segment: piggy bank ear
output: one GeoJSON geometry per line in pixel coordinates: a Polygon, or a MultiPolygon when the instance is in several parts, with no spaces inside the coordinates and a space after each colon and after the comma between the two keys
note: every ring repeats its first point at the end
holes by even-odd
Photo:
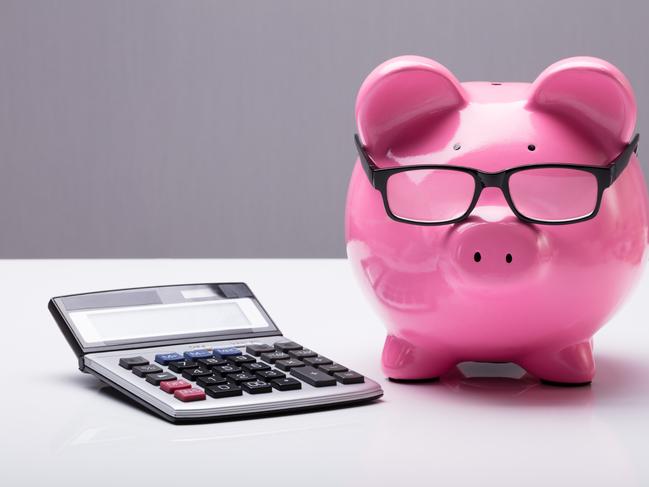
{"type": "Polygon", "coordinates": [[[615,153],[625,144],[629,142],[635,128],[637,112],[635,98],[631,85],[622,72],[606,61],[590,57],[574,57],[559,61],[545,69],[533,83],[528,107],[554,113],[584,128],[602,143],[607,151],[615,153]]]}
{"type": "Polygon", "coordinates": [[[361,138],[365,146],[375,155],[384,154],[394,140],[407,131],[415,133],[426,125],[433,125],[435,119],[466,104],[466,97],[463,89],[458,81],[445,67],[430,59],[416,56],[402,56],[387,61],[375,68],[362,85],[356,100],[356,120],[361,138]]]}

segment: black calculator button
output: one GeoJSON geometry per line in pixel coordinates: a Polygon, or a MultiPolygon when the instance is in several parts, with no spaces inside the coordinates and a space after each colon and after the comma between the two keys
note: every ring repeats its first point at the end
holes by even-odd
{"type": "Polygon", "coordinates": [[[161,373],[163,370],[156,365],[150,364],[148,365],[135,366],[131,369],[133,373],[139,377],[144,377],[148,374],[154,374],[161,373]]]}
{"type": "Polygon", "coordinates": [[[271,385],[276,389],[281,391],[296,390],[301,389],[302,386],[300,381],[290,377],[288,378],[280,378],[271,380],[271,385]]]}
{"type": "Polygon", "coordinates": [[[229,363],[225,360],[220,358],[214,357],[211,357],[207,358],[199,359],[198,362],[201,366],[208,368],[212,368],[216,366],[228,365],[227,364],[229,363]]]}
{"type": "Polygon", "coordinates": [[[291,369],[290,374],[302,380],[315,387],[319,387],[332,386],[336,385],[336,379],[322,371],[311,366],[304,366],[291,369]]]}
{"type": "Polygon", "coordinates": [[[212,371],[206,368],[200,367],[196,367],[198,368],[185,369],[181,372],[183,377],[189,380],[195,381],[200,377],[212,375],[212,371]]]}
{"type": "Polygon", "coordinates": [[[230,381],[234,382],[239,383],[246,381],[252,381],[256,379],[256,376],[248,372],[241,372],[233,374],[228,374],[227,377],[230,381]]]}
{"type": "Polygon", "coordinates": [[[242,368],[247,371],[253,373],[260,371],[270,370],[271,368],[268,364],[260,362],[254,362],[252,363],[247,363],[242,365],[242,368]]]}
{"type": "Polygon", "coordinates": [[[264,344],[251,344],[246,347],[246,353],[256,356],[258,356],[262,353],[268,353],[274,351],[274,347],[270,345],[264,344]]]}
{"type": "Polygon", "coordinates": [[[213,374],[213,375],[198,377],[197,384],[202,387],[207,387],[220,384],[226,383],[228,380],[224,378],[219,375],[213,374]]]}
{"type": "Polygon", "coordinates": [[[364,382],[364,377],[353,371],[349,370],[344,372],[338,372],[333,374],[336,379],[343,384],[355,384],[364,382]]]}
{"type": "Polygon", "coordinates": [[[174,372],[181,373],[185,369],[194,368],[198,367],[198,363],[192,360],[182,360],[178,361],[170,362],[167,366],[174,372]]]}
{"type": "Polygon", "coordinates": [[[329,359],[328,358],[321,356],[317,356],[319,357],[312,357],[306,358],[303,360],[306,364],[314,366],[326,365],[334,363],[329,359]]]}
{"type": "Polygon", "coordinates": [[[256,361],[255,358],[248,355],[239,355],[237,356],[232,356],[227,359],[229,362],[235,365],[241,365],[247,363],[251,363],[256,361]]]}
{"type": "Polygon", "coordinates": [[[284,352],[292,350],[299,350],[303,348],[302,346],[294,342],[290,341],[286,341],[284,342],[278,342],[274,345],[276,350],[284,352]]]}
{"type": "Polygon", "coordinates": [[[242,370],[240,367],[230,364],[226,365],[213,367],[213,371],[215,372],[223,375],[228,374],[232,374],[241,372],[242,370]]]}
{"type": "Polygon", "coordinates": [[[329,374],[333,374],[339,372],[345,372],[349,369],[341,365],[336,363],[331,363],[333,364],[327,364],[319,365],[318,368],[323,371],[329,374]]]}
{"type": "Polygon", "coordinates": [[[303,349],[299,350],[292,350],[287,352],[290,357],[295,358],[301,360],[308,357],[316,357],[317,353],[313,352],[312,350],[306,349],[303,349]]]}
{"type": "Polygon", "coordinates": [[[262,380],[252,380],[254,381],[242,382],[241,386],[243,390],[250,394],[254,394],[267,393],[272,392],[272,388],[270,384],[262,380]]]}
{"type": "Polygon", "coordinates": [[[226,383],[205,387],[205,392],[210,396],[214,398],[222,398],[227,397],[238,396],[242,395],[242,390],[240,386],[234,383],[226,382],[226,383]]]}
{"type": "Polygon", "coordinates": [[[273,363],[277,361],[278,360],[283,360],[288,359],[291,357],[289,355],[283,352],[279,351],[274,351],[276,352],[262,353],[261,356],[261,360],[262,360],[268,363],[273,363]]]}
{"type": "Polygon", "coordinates": [[[265,371],[261,371],[255,373],[260,378],[266,380],[270,380],[278,378],[285,378],[286,376],[285,374],[276,370],[269,370],[265,371]]]}
{"type": "Polygon", "coordinates": [[[161,382],[166,381],[176,380],[178,378],[171,373],[165,372],[155,373],[146,375],[146,381],[154,385],[159,386],[161,382]]]}
{"type": "Polygon", "coordinates": [[[275,362],[275,366],[282,370],[287,371],[289,371],[291,368],[304,366],[304,362],[301,361],[296,359],[287,359],[283,360],[279,360],[275,362]]]}
{"type": "Polygon", "coordinates": [[[124,368],[129,370],[136,366],[141,366],[149,364],[149,361],[144,358],[140,356],[135,357],[120,358],[119,365],[124,368]]]}

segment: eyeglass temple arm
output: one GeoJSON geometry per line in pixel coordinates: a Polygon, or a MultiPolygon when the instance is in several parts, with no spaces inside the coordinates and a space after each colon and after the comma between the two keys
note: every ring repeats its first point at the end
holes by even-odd
{"type": "Polygon", "coordinates": [[[354,134],[354,139],[356,147],[360,160],[362,167],[368,178],[373,187],[375,186],[374,179],[374,172],[378,167],[372,162],[364,148],[361,142],[360,138],[358,134],[354,134]]]}
{"type": "Polygon", "coordinates": [[[615,181],[627,166],[633,153],[637,153],[637,151],[639,140],[639,133],[636,133],[631,141],[627,146],[623,152],[611,166],[611,184],[615,181]]]}

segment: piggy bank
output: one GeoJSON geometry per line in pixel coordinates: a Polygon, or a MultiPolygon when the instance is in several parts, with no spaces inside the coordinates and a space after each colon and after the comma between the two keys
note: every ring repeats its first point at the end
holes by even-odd
{"type": "Polygon", "coordinates": [[[379,65],[362,84],[356,102],[357,133],[355,140],[359,156],[351,176],[346,205],[347,254],[355,272],[386,323],[387,335],[382,354],[382,367],[388,378],[406,380],[437,378],[462,361],[513,362],[545,382],[570,385],[589,384],[594,376],[593,336],[622,303],[641,273],[648,243],[648,207],[646,189],[637,156],[636,103],[630,83],[616,67],[598,58],[578,57],[562,60],[545,69],[533,82],[459,82],[449,70],[431,59],[404,55],[379,65]]]}

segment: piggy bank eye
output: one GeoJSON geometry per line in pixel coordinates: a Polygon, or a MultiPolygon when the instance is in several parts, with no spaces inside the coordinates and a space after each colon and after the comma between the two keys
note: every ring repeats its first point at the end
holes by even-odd
{"type": "Polygon", "coordinates": [[[529,151],[534,151],[536,148],[537,147],[533,144],[529,144],[527,148],[528,148],[529,151]]]}

